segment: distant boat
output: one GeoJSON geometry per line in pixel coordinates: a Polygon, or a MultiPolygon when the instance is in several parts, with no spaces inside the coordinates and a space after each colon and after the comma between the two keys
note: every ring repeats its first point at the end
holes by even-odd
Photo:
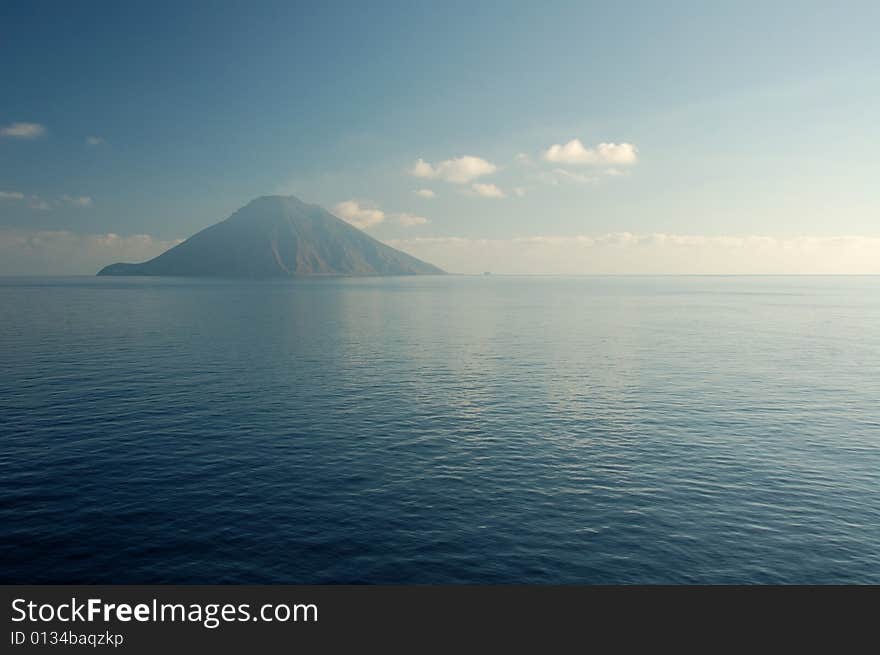
{"type": "Polygon", "coordinates": [[[492,273],[488,271],[486,271],[481,275],[486,276],[492,275],[492,273]]]}

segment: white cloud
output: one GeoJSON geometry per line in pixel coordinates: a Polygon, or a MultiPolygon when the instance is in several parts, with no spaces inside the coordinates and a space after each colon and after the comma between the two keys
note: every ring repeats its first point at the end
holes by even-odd
{"type": "Polygon", "coordinates": [[[31,196],[28,201],[28,208],[44,211],[48,211],[52,209],[52,205],[50,202],[43,199],[38,196],[31,196]]]}
{"type": "Polygon", "coordinates": [[[522,187],[514,187],[512,190],[515,196],[519,197],[523,197],[525,196],[527,192],[526,188],[522,187]]]}
{"type": "Polygon", "coordinates": [[[396,213],[387,213],[372,205],[355,200],[349,200],[335,204],[333,213],[343,220],[360,229],[366,229],[377,225],[387,220],[405,227],[411,227],[426,224],[430,222],[427,218],[406,212],[396,213]]]}
{"type": "Polygon", "coordinates": [[[431,178],[436,177],[435,169],[430,164],[419,158],[410,170],[410,174],[415,177],[424,178],[431,178]]]}
{"type": "Polygon", "coordinates": [[[65,204],[74,207],[90,207],[95,203],[90,196],[73,196],[63,195],[60,200],[48,200],[39,196],[27,196],[17,191],[0,191],[0,200],[27,200],[27,206],[33,209],[37,209],[41,211],[48,211],[65,204]]]}
{"type": "Polygon", "coordinates": [[[436,198],[436,193],[430,189],[424,188],[414,191],[413,193],[421,198],[432,199],[436,198]]]}
{"type": "Polygon", "coordinates": [[[74,207],[84,208],[93,206],[93,199],[88,196],[74,196],[64,195],[58,200],[51,201],[43,198],[37,195],[26,196],[20,192],[0,191],[0,200],[26,200],[28,208],[44,211],[48,211],[58,206],[66,204],[74,207]]]}
{"type": "Polygon", "coordinates": [[[543,171],[535,177],[540,181],[553,186],[557,186],[563,183],[586,184],[590,184],[598,182],[600,177],[594,174],[584,174],[572,172],[564,169],[558,168],[549,171],[543,171]]]}
{"type": "Polygon", "coordinates": [[[496,165],[479,157],[471,156],[464,156],[458,158],[441,161],[435,165],[430,164],[422,159],[418,159],[411,169],[410,174],[416,177],[430,179],[439,179],[458,184],[466,184],[480,177],[494,173],[497,169],[496,165]]]}
{"type": "Polygon", "coordinates": [[[93,204],[93,200],[91,197],[87,196],[72,197],[67,195],[62,196],[62,200],[68,204],[78,207],[91,207],[93,204]]]}
{"type": "Polygon", "coordinates": [[[550,162],[565,164],[595,164],[630,165],[637,163],[637,149],[633,144],[625,143],[601,143],[593,148],[586,148],[579,139],[574,139],[563,145],[555,144],[542,153],[543,159],[550,162]]]}
{"type": "Polygon", "coordinates": [[[161,240],[146,234],[123,236],[114,233],[98,234],[82,234],[66,231],[38,231],[0,228],[0,274],[14,275],[19,274],[93,274],[106,265],[117,262],[140,262],[153,258],[183,240],[161,240]]]}
{"type": "Polygon", "coordinates": [[[385,220],[385,213],[381,210],[377,208],[363,205],[358,201],[354,200],[348,200],[338,203],[334,208],[334,213],[340,218],[360,229],[364,229],[372,226],[377,225],[385,220]]]}
{"type": "Polygon", "coordinates": [[[391,215],[391,218],[404,227],[411,227],[426,224],[430,222],[427,218],[418,215],[407,213],[399,213],[391,215]]]}
{"type": "Polygon", "coordinates": [[[8,137],[12,138],[29,139],[37,138],[44,135],[47,132],[44,126],[36,123],[20,122],[16,122],[0,129],[0,136],[8,137]]]}
{"type": "Polygon", "coordinates": [[[533,163],[529,155],[523,152],[519,152],[515,157],[515,161],[520,164],[525,165],[530,165],[533,163]]]}
{"type": "Polygon", "coordinates": [[[598,235],[540,236],[505,239],[475,239],[455,237],[398,239],[388,243],[451,272],[474,273],[485,271],[515,274],[871,274],[880,274],[880,237],[851,236],[782,238],[758,235],[736,236],[681,235],[663,233],[643,234],[621,232],[598,235]]]}
{"type": "Polygon", "coordinates": [[[86,139],[86,144],[90,146],[97,146],[105,143],[104,138],[99,136],[88,136],[86,139]]]}
{"type": "Polygon", "coordinates": [[[505,194],[500,188],[493,184],[487,183],[474,183],[471,188],[478,195],[488,198],[504,198],[505,194]]]}

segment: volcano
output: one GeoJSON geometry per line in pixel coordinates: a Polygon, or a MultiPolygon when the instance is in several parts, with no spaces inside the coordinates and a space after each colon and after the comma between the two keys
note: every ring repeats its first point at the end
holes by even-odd
{"type": "Polygon", "coordinates": [[[351,276],[432,275],[445,273],[441,269],[382,243],[318,206],[305,203],[293,196],[263,196],[252,201],[226,219],[199,232],[153,259],[140,264],[118,263],[107,266],[97,273],[102,276],[177,276],[232,277],[351,276]]]}

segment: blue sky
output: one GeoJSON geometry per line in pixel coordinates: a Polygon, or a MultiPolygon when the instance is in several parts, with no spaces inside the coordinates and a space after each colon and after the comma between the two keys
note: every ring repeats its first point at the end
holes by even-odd
{"type": "Polygon", "coordinates": [[[0,256],[0,273],[92,272],[110,259],[149,256],[227,215],[257,195],[286,192],[325,206],[379,238],[453,270],[522,272],[880,272],[880,192],[878,159],[880,100],[880,5],[873,2],[590,3],[586,2],[202,3],[32,2],[5,2],[0,19],[0,256]]]}

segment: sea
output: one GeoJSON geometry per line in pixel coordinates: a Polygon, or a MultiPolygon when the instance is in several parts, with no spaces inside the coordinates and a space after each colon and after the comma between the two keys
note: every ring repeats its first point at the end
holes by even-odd
{"type": "Polygon", "coordinates": [[[747,277],[526,277],[487,275],[269,280],[88,277],[0,278],[0,581],[7,583],[700,583],[880,583],[880,277],[763,276],[747,277]]]}

